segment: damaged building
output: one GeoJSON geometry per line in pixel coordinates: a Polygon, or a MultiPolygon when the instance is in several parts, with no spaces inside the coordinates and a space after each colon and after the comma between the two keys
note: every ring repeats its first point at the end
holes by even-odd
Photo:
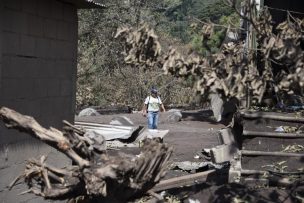
{"type": "MultiPolygon", "coordinates": [[[[60,128],[63,119],[73,122],[75,111],[76,73],[77,73],[77,46],[78,24],[77,9],[88,8],[103,8],[102,4],[91,1],[83,0],[0,0],[0,105],[9,107],[25,114],[35,117],[41,124],[47,128],[51,126],[60,128]]],[[[7,186],[14,178],[18,174],[24,169],[24,163],[27,158],[32,157],[36,157],[41,154],[49,154],[49,159],[56,163],[59,155],[48,147],[26,135],[21,135],[16,131],[9,131],[1,123],[0,130],[0,174],[1,178],[0,183],[0,197],[2,202],[20,202],[20,197],[25,202],[42,202],[41,198],[32,199],[34,195],[25,195],[21,197],[17,195],[25,188],[18,187],[11,191],[7,190],[7,186]]]]}

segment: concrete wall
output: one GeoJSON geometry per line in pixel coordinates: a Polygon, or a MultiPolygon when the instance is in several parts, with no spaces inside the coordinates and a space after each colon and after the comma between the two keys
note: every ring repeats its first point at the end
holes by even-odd
{"type": "Polygon", "coordinates": [[[3,1],[0,1],[0,88],[1,90],[2,81],[1,83],[2,79],[2,49],[3,45],[2,40],[2,28],[1,30],[3,23],[3,1]]]}
{"type": "MultiPolygon", "coordinates": [[[[73,121],[74,114],[76,81],[77,51],[77,11],[75,6],[56,0],[0,0],[0,47],[0,106],[6,106],[14,109],[24,114],[31,115],[40,123],[47,128],[51,126],[60,128],[62,119],[73,121]]],[[[9,191],[5,188],[20,172],[24,170],[25,160],[31,157],[40,157],[38,155],[49,154],[49,162],[52,163],[62,165],[60,154],[41,143],[26,135],[19,133],[14,130],[7,130],[0,122],[0,202],[45,202],[33,195],[27,195],[19,197],[16,195],[25,189],[24,185],[18,185],[13,191],[9,191]]]]}

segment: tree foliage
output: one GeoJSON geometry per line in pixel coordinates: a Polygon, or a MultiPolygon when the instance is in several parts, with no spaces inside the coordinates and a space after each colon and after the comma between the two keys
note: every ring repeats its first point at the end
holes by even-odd
{"type": "Polygon", "coordinates": [[[171,76],[164,76],[161,69],[155,66],[148,70],[143,67],[125,63],[124,56],[124,49],[120,41],[114,38],[116,32],[119,27],[124,26],[140,27],[143,23],[147,23],[156,30],[160,37],[159,40],[163,48],[166,50],[174,44],[182,52],[186,52],[190,49],[202,54],[216,51],[220,46],[225,34],[225,29],[218,29],[206,46],[202,42],[199,31],[190,27],[193,22],[192,16],[204,21],[209,19],[216,22],[223,21],[224,24],[228,22],[224,15],[220,16],[219,13],[230,15],[232,12],[224,7],[221,0],[214,1],[206,0],[201,1],[197,0],[131,0],[123,1],[115,0],[108,3],[106,9],[84,10],[80,10],[78,14],[79,18],[79,47],[77,91],[77,106],[92,105],[99,105],[120,104],[135,106],[139,108],[143,99],[148,94],[150,86],[155,85],[159,87],[163,96],[163,100],[168,104],[172,103],[177,105],[188,103],[193,99],[195,91],[189,91],[189,84],[193,82],[191,78],[186,81],[175,79],[171,76]]]}
{"type": "MultiPolygon", "coordinates": [[[[241,100],[250,95],[253,102],[260,103],[268,90],[272,91],[276,94],[283,92],[290,94],[296,93],[303,95],[303,90],[304,84],[303,80],[304,74],[304,52],[302,46],[304,39],[304,19],[298,19],[291,16],[284,22],[276,26],[271,25],[271,16],[266,8],[257,18],[247,17],[253,28],[259,43],[258,49],[247,47],[245,41],[239,39],[235,42],[225,43],[216,53],[206,57],[200,56],[194,53],[185,55],[178,52],[174,49],[155,58],[157,64],[164,69],[165,73],[169,73],[175,77],[195,80],[195,89],[205,97],[215,93],[220,94],[223,99],[238,98],[236,99],[241,100]]],[[[214,33],[214,24],[204,24],[202,31],[202,36],[204,40],[210,40],[214,33]]],[[[134,58],[133,63],[137,65],[138,61],[134,52],[128,52],[127,58],[134,58]]],[[[249,3],[247,10],[254,13],[255,6],[249,3]]],[[[132,37],[136,31],[129,30],[126,39],[132,37]]],[[[144,66],[152,63],[149,60],[144,66]]],[[[149,49],[156,49],[150,45],[149,49]]],[[[146,53],[143,49],[140,53],[146,53]]],[[[139,63],[143,64],[143,60],[139,63]]],[[[143,34],[142,36],[148,36],[143,34]]]]}
{"type": "Polygon", "coordinates": [[[124,105],[129,105],[137,108],[141,107],[143,100],[149,92],[150,87],[154,85],[158,87],[166,104],[183,104],[188,103],[192,95],[187,86],[185,86],[183,81],[177,80],[170,76],[163,76],[161,69],[153,69],[145,70],[142,68],[128,64],[124,59],[124,49],[119,41],[114,38],[117,30],[120,26],[132,26],[139,27],[145,22],[159,30],[163,34],[161,38],[162,43],[169,45],[172,41],[170,35],[166,31],[168,23],[163,13],[166,7],[165,2],[159,1],[141,1],[137,0],[121,1],[111,1],[105,10],[82,10],[78,12],[79,20],[79,47],[77,91],[77,107],[92,105],[109,105],[113,104],[124,105]]]}

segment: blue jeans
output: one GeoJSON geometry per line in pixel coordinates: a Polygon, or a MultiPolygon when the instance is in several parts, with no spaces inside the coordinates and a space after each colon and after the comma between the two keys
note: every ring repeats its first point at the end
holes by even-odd
{"type": "Polygon", "coordinates": [[[151,129],[157,129],[158,122],[159,116],[159,112],[157,111],[158,112],[149,111],[148,114],[148,128],[151,129]]]}

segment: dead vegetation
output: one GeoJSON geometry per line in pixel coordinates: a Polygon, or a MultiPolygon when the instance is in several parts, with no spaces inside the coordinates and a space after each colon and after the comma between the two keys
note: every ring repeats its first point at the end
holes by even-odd
{"type": "Polygon", "coordinates": [[[54,128],[46,129],[41,126],[31,117],[22,115],[8,108],[2,107],[0,111],[1,118],[8,128],[14,128],[27,133],[36,138],[46,143],[66,155],[75,164],[62,168],[57,168],[46,163],[47,156],[42,156],[40,160],[32,159],[28,160],[24,173],[15,179],[10,186],[11,189],[19,180],[23,179],[28,184],[29,190],[24,193],[33,193],[48,199],[68,199],[72,200],[83,199],[89,201],[96,202],[104,200],[123,202],[142,195],[152,188],[164,176],[167,166],[167,162],[172,152],[172,148],[155,140],[148,139],[144,141],[141,153],[138,157],[123,154],[113,157],[108,155],[102,144],[105,140],[92,138],[83,131],[66,122],[63,132],[54,128]]]}
{"type": "MultiPolygon", "coordinates": [[[[222,45],[218,53],[205,57],[200,56],[196,54],[185,55],[178,53],[173,47],[169,52],[160,54],[161,49],[153,31],[144,26],[137,31],[130,28],[123,28],[117,32],[117,37],[119,37],[125,42],[126,60],[130,63],[146,67],[157,66],[163,69],[165,74],[169,73],[176,77],[193,80],[196,82],[194,87],[202,96],[207,97],[212,93],[216,93],[220,94],[222,98],[236,98],[240,100],[248,95],[255,103],[260,103],[267,92],[272,91],[276,93],[283,92],[290,94],[297,93],[302,95],[304,84],[303,80],[304,68],[304,52],[300,45],[304,43],[304,19],[299,19],[295,18],[289,13],[286,21],[276,26],[271,23],[272,20],[269,11],[265,8],[259,15],[255,17],[254,12],[255,5],[246,1],[244,9],[247,14],[240,16],[249,22],[252,28],[252,32],[254,37],[258,43],[258,47],[248,47],[245,41],[240,40],[222,45]]],[[[213,33],[214,26],[205,24],[202,28],[202,34],[204,39],[208,39],[213,33]]]]}

